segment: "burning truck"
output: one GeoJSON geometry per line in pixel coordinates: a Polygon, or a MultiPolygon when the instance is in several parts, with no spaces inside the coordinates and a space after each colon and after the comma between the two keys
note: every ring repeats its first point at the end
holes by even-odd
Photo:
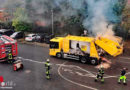
{"type": "Polygon", "coordinates": [[[76,60],[80,60],[82,63],[86,63],[89,62],[94,65],[95,65],[99,64],[102,60],[103,55],[104,53],[108,53],[109,55],[114,56],[120,55],[123,51],[123,46],[117,42],[104,37],[100,37],[96,38],[92,37],[88,37],[74,36],[69,35],[65,37],[56,37],[50,40],[50,50],[49,55],[58,57],[59,58],[68,58],[76,60]]]}
{"type": "Polygon", "coordinates": [[[17,44],[16,40],[13,39],[5,35],[0,35],[0,62],[7,61],[15,59],[15,57],[16,57],[18,53],[17,48],[17,44]]]}

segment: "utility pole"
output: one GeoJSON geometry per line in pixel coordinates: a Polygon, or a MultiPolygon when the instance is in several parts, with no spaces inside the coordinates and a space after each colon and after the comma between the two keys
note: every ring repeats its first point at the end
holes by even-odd
{"type": "Polygon", "coordinates": [[[54,34],[54,17],[53,8],[51,11],[52,16],[51,14],[52,18],[52,34],[54,34]]]}

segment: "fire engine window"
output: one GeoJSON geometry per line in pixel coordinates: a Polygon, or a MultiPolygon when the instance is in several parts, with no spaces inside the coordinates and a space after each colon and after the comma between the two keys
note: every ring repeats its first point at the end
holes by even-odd
{"type": "Polygon", "coordinates": [[[59,48],[59,43],[57,42],[50,42],[50,48],[59,48]]]}

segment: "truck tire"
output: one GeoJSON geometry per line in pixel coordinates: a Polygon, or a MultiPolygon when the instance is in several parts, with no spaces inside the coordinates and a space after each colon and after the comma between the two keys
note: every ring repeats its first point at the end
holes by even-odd
{"type": "Polygon", "coordinates": [[[61,53],[57,53],[56,56],[58,58],[62,58],[62,54],[61,53]]]}
{"type": "Polygon", "coordinates": [[[98,64],[98,60],[94,58],[91,59],[91,64],[93,65],[97,65],[98,64]]]}
{"type": "Polygon", "coordinates": [[[81,57],[80,59],[81,63],[85,64],[86,62],[87,64],[87,59],[85,57],[81,57]]]}

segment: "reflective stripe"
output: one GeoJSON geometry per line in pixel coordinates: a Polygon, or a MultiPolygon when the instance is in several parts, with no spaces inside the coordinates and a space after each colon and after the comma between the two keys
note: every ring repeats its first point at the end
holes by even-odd
{"type": "Polygon", "coordinates": [[[123,83],[126,83],[126,76],[120,76],[118,80],[119,83],[123,78],[123,83]]]}
{"type": "Polygon", "coordinates": [[[8,59],[12,59],[12,54],[8,54],[8,59]]]}
{"type": "Polygon", "coordinates": [[[120,76],[120,79],[126,79],[126,76],[120,76]]]}

